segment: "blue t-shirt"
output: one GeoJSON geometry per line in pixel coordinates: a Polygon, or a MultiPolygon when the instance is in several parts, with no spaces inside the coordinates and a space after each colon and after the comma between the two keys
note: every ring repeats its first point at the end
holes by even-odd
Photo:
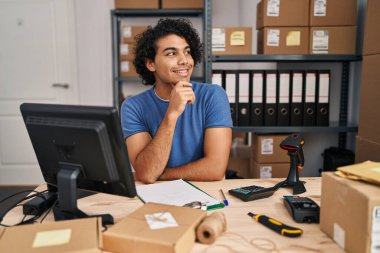
{"type": "MultiPolygon", "coordinates": [[[[182,114],[177,121],[172,142],[172,147],[168,163],[166,167],[177,167],[199,159],[204,157],[204,134],[206,128],[219,127],[233,127],[232,122],[228,98],[224,89],[217,85],[196,83],[192,81],[192,86],[195,96],[195,101],[193,105],[188,104],[182,114]]],[[[163,100],[156,95],[153,88],[128,99],[123,102],[121,109],[121,121],[123,130],[124,138],[140,132],[148,132],[153,138],[156,134],[168,108],[169,102],[163,100]]]]}

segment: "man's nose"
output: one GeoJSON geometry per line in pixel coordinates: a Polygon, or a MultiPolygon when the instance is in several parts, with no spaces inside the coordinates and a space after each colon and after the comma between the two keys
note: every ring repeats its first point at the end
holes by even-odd
{"type": "Polygon", "coordinates": [[[187,58],[185,54],[178,54],[178,64],[181,65],[187,65],[188,63],[188,62],[187,58]]]}

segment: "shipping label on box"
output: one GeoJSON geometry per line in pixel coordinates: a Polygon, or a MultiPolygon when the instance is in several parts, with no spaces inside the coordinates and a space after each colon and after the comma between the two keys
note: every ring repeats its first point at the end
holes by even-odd
{"type": "Polygon", "coordinates": [[[225,29],[223,28],[213,28],[212,31],[212,50],[213,52],[218,51],[225,51],[226,45],[226,38],[225,29]]]}
{"type": "Polygon", "coordinates": [[[272,16],[277,17],[279,16],[280,8],[280,0],[268,0],[267,12],[267,16],[272,16]]]}
{"type": "Polygon", "coordinates": [[[274,29],[268,29],[267,38],[267,46],[272,46],[277,47],[279,46],[280,36],[280,30],[274,29]]]}
{"type": "Polygon", "coordinates": [[[328,0],[314,0],[314,16],[326,16],[326,1],[328,0]]]}
{"type": "Polygon", "coordinates": [[[316,30],[314,31],[313,31],[312,50],[313,53],[316,54],[326,54],[328,53],[329,33],[327,30],[316,30]]]}

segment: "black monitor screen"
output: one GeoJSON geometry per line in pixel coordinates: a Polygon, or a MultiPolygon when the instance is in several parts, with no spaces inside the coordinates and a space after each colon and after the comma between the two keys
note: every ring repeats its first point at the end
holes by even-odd
{"type": "MultiPolygon", "coordinates": [[[[70,173],[71,169],[77,170],[76,182],[75,186],[82,189],[132,197],[136,196],[136,190],[134,180],[121,130],[119,117],[116,108],[110,107],[79,106],[23,103],[20,108],[28,132],[45,181],[50,185],[59,188],[58,176],[60,171],[68,168],[70,173]]],[[[62,203],[65,200],[58,200],[62,203]]]]}

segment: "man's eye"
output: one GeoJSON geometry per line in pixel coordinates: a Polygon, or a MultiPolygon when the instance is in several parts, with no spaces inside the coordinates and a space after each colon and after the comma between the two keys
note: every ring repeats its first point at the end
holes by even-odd
{"type": "Polygon", "coordinates": [[[172,56],[176,54],[174,52],[170,52],[166,54],[169,56],[172,56]]]}
{"type": "Polygon", "coordinates": [[[189,50],[184,53],[187,55],[191,54],[191,51],[189,50]]]}

